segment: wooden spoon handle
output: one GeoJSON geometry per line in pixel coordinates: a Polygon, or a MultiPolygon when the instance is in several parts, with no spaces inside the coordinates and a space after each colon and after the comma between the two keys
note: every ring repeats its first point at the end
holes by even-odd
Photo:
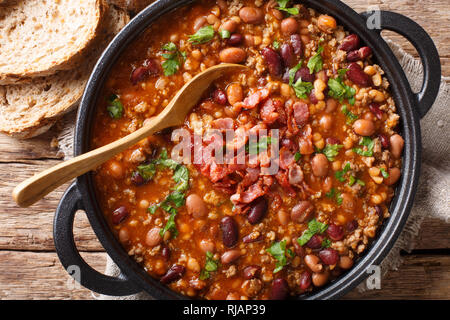
{"type": "Polygon", "coordinates": [[[15,187],[12,194],[14,200],[20,207],[27,207],[33,204],[58,187],[67,182],[89,171],[94,169],[114,156],[152,134],[162,129],[166,126],[161,123],[159,115],[151,119],[146,126],[116,141],[94,150],[76,157],[43,171],[24,181],[15,187]]]}

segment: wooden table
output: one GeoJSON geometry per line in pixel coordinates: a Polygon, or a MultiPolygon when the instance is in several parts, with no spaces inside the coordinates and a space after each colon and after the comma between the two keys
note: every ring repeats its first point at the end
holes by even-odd
{"type": "MultiPolygon", "coordinates": [[[[61,161],[61,156],[56,149],[51,147],[51,140],[58,135],[58,128],[53,128],[50,132],[40,137],[26,141],[17,141],[4,136],[0,137],[0,299],[93,299],[92,292],[81,287],[73,288],[69,277],[59,262],[54,250],[52,235],[53,214],[59,200],[68,184],[64,185],[31,208],[21,209],[13,203],[10,196],[12,188],[20,181],[61,161]]],[[[355,299],[371,299],[375,298],[390,299],[450,299],[450,259],[448,248],[450,248],[450,225],[428,217],[424,222],[418,237],[416,248],[411,254],[404,254],[404,263],[399,270],[390,272],[382,282],[382,289],[370,291],[361,294],[356,291],[351,292],[344,298],[355,299]]],[[[419,23],[430,33],[438,47],[440,53],[444,76],[450,76],[450,34],[448,24],[450,17],[450,5],[448,0],[383,0],[369,1],[347,0],[346,2],[358,11],[364,11],[369,4],[379,4],[382,9],[395,11],[407,15],[419,23]]],[[[75,225],[76,243],[84,259],[99,271],[104,271],[106,255],[90,227],[84,213],[77,214],[75,225]]],[[[401,43],[408,52],[415,54],[415,50],[399,36],[389,34],[392,38],[401,43]]]]}

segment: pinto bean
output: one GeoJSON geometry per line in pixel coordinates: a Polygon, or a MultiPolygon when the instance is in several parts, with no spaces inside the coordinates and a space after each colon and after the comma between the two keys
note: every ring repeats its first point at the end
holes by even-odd
{"type": "Polygon", "coordinates": [[[249,213],[247,217],[249,222],[249,223],[253,225],[258,223],[263,219],[266,214],[268,210],[268,206],[267,201],[264,197],[259,198],[253,202],[249,213]]]}
{"type": "Polygon", "coordinates": [[[155,227],[151,229],[147,232],[145,243],[150,247],[154,247],[162,242],[162,238],[160,234],[161,228],[157,227],[155,227]]]}
{"type": "Polygon", "coordinates": [[[312,281],[315,287],[320,287],[324,285],[328,282],[329,274],[330,273],[327,272],[323,273],[313,273],[312,277],[312,281]]]}
{"type": "Polygon", "coordinates": [[[288,17],[290,18],[283,19],[281,23],[281,32],[285,35],[291,35],[297,32],[298,30],[298,23],[296,19],[292,17],[288,17]]]}
{"type": "Polygon", "coordinates": [[[115,179],[121,179],[123,176],[124,172],[122,164],[120,162],[113,160],[108,162],[108,171],[111,176],[115,179]]]}
{"type": "Polygon", "coordinates": [[[337,107],[338,104],[336,100],[332,98],[328,98],[326,102],[326,107],[325,112],[327,113],[331,113],[335,111],[337,107]]]}
{"type": "Polygon", "coordinates": [[[366,87],[370,86],[371,82],[371,80],[368,75],[364,73],[363,69],[356,63],[352,62],[348,67],[348,70],[346,74],[348,78],[349,79],[354,83],[362,87],[366,87]]]}
{"type": "Polygon", "coordinates": [[[251,265],[244,268],[243,273],[243,277],[248,280],[251,279],[259,277],[259,276],[261,272],[261,267],[256,265],[251,265]]]}
{"type": "Polygon", "coordinates": [[[301,201],[291,209],[291,219],[296,222],[301,223],[305,222],[311,215],[313,212],[314,208],[311,202],[309,201],[301,201]]]}
{"type": "Polygon", "coordinates": [[[355,50],[359,47],[360,41],[360,40],[359,36],[355,34],[352,34],[348,36],[340,43],[339,49],[347,52],[355,50]]]}
{"type": "Polygon", "coordinates": [[[124,227],[120,228],[118,236],[119,236],[119,240],[122,244],[126,244],[129,243],[130,239],[130,237],[129,232],[127,227],[124,227]]]}
{"type": "Polygon", "coordinates": [[[263,10],[258,8],[252,7],[242,7],[239,12],[239,16],[245,23],[252,24],[260,24],[264,22],[264,14],[263,10]]]}
{"type": "Polygon", "coordinates": [[[330,115],[326,114],[321,117],[319,122],[324,131],[328,131],[332,129],[333,125],[333,119],[330,115]]]}
{"type": "Polygon", "coordinates": [[[207,23],[206,17],[202,16],[200,17],[199,17],[194,21],[193,30],[195,32],[196,32],[201,28],[207,23]]]}
{"type": "Polygon", "coordinates": [[[294,51],[291,45],[287,43],[285,43],[281,46],[280,51],[280,53],[284,63],[285,67],[286,67],[290,68],[294,66],[295,62],[295,58],[294,51]]]}
{"type": "Polygon", "coordinates": [[[243,100],[244,96],[243,90],[242,86],[238,83],[232,83],[227,87],[226,91],[227,93],[228,102],[232,105],[243,100]]]}
{"type": "Polygon", "coordinates": [[[236,260],[242,255],[240,250],[229,250],[222,254],[221,259],[221,263],[224,264],[229,264],[235,261],[236,260]]]}
{"type": "Polygon", "coordinates": [[[390,168],[388,174],[389,172],[389,176],[386,180],[385,178],[385,183],[390,186],[395,184],[400,178],[401,174],[401,170],[399,168],[393,167],[395,168],[390,168]]]}
{"type": "Polygon", "coordinates": [[[343,193],[341,194],[342,200],[342,207],[344,211],[351,213],[353,213],[355,209],[355,202],[353,196],[348,193],[343,193]]]}
{"type": "Polygon", "coordinates": [[[215,248],[214,242],[210,240],[206,239],[204,239],[200,241],[199,246],[202,251],[206,253],[207,252],[213,252],[215,248]]]}
{"type": "Polygon", "coordinates": [[[205,217],[207,213],[207,209],[205,204],[202,198],[196,194],[190,194],[186,199],[186,204],[187,212],[191,215],[198,219],[201,218],[205,217]]]}
{"type": "Polygon", "coordinates": [[[353,261],[350,257],[346,256],[341,256],[339,260],[339,267],[343,269],[350,269],[353,265],[353,261]]]}
{"type": "Polygon", "coordinates": [[[235,20],[234,20],[231,19],[226,21],[221,25],[220,30],[226,30],[231,33],[233,33],[237,30],[238,24],[235,20]]]}
{"type": "Polygon", "coordinates": [[[112,213],[112,223],[116,225],[117,225],[124,221],[129,215],[129,213],[126,207],[122,206],[118,208],[112,213]]]}
{"type": "Polygon", "coordinates": [[[303,49],[303,44],[301,38],[302,37],[298,34],[293,34],[292,36],[291,34],[290,41],[292,46],[295,54],[299,56],[302,55],[303,49]]]}
{"type": "Polygon", "coordinates": [[[277,212],[277,216],[279,221],[281,225],[287,225],[289,223],[289,219],[290,219],[289,215],[286,211],[282,209],[277,212]]]}
{"type": "Polygon", "coordinates": [[[315,155],[311,162],[311,164],[312,170],[314,175],[318,177],[323,177],[327,175],[328,171],[329,163],[327,157],[323,154],[320,153],[315,155]]]}
{"type": "Polygon", "coordinates": [[[354,132],[359,135],[364,136],[370,136],[374,134],[375,132],[375,126],[373,122],[374,121],[363,119],[357,119],[353,125],[354,132]]]}
{"type": "Polygon", "coordinates": [[[272,76],[281,76],[283,71],[282,68],[282,60],[279,54],[274,50],[268,47],[266,47],[262,49],[261,53],[268,68],[269,72],[272,76]]]}
{"type": "Polygon", "coordinates": [[[181,278],[185,271],[185,266],[174,264],[160,280],[160,282],[164,284],[168,284],[177,280],[181,278]]]}
{"type": "Polygon", "coordinates": [[[220,61],[226,63],[239,63],[243,62],[246,58],[246,53],[243,49],[234,47],[230,47],[220,51],[219,56],[220,61]]]}
{"type": "Polygon", "coordinates": [[[280,278],[273,280],[272,284],[271,293],[271,299],[274,300],[284,300],[288,298],[289,294],[289,288],[288,284],[286,280],[281,278],[280,278]]]}
{"type": "Polygon", "coordinates": [[[238,240],[238,228],[237,224],[233,218],[228,216],[226,217],[225,217],[221,220],[222,238],[223,243],[226,247],[230,248],[236,245],[236,244],[238,240]]]}
{"type": "Polygon", "coordinates": [[[401,158],[401,156],[404,146],[404,140],[400,135],[396,134],[394,134],[394,135],[390,137],[390,150],[393,157],[397,159],[401,158]]]}
{"type": "Polygon", "coordinates": [[[320,15],[318,19],[318,26],[320,30],[327,33],[331,33],[337,26],[336,20],[332,17],[327,15],[320,15]]]}
{"type": "Polygon", "coordinates": [[[323,266],[320,262],[319,258],[316,255],[312,254],[307,254],[304,259],[305,263],[310,270],[314,272],[320,272],[323,270],[323,266]]]}

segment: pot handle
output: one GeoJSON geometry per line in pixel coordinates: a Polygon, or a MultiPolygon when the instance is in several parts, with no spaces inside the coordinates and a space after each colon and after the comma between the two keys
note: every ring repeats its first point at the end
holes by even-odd
{"type": "MultiPolygon", "coordinates": [[[[381,17],[381,29],[386,29],[396,32],[405,37],[409,40],[419,53],[423,67],[423,71],[424,77],[422,87],[419,93],[414,94],[417,101],[419,115],[422,119],[432,106],[438,94],[441,80],[441,67],[439,54],[433,41],[426,31],[418,24],[409,18],[400,14],[388,11],[380,11],[381,17]]],[[[367,19],[372,15],[369,11],[361,14],[367,19]]]]}
{"type": "Polygon", "coordinates": [[[142,291],[129,280],[121,275],[117,278],[105,275],[100,273],[88,265],[79,254],[74,241],[73,229],[73,225],[76,212],[84,209],[81,199],[81,196],[74,182],[65,192],[56,211],[54,221],[54,241],[57,254],[63,266],[70,275],[78,282],[85,287],[98,293],[113,296],[122,296],[134,294],[142,291]]]}

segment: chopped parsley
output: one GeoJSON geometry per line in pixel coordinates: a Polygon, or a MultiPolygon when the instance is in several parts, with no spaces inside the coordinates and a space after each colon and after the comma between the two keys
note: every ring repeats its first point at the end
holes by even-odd
{"type": "Polygon", "coordinates": [[[322,242],[322,247],[325,248],[329,248],[331,245],[331,241],[327,238],[325,238],[322,242]]]}
{"type": "Polygon", "coordinates": [[[113,94],[108,98],[107,103],[107,110],[110,117],[114,119],[119,119],[122,117],[124,109],[123,105],[119,99],[117,95],[113,94]]]}
{"type": "Polygon", "coordinates": [[[346,181],[345,176],[348,171],[350,171],[351,168],[350,163],[346,163],[346,164],[343,169],[344,170],[338,171],[335,174],[336,179],[341,182],[345,182],[346,181]]]}
{"type": "Polygon", "coordinates": [[[342,193],[338,191],[334,188],[332,188],[329,192],[325,194],[327,198],[334,199],[338,205],[341,205],[343,200],[341,194],[342,193]]]}
{"type": "Polygon", "coordinates": [[[202,44],[208,42],[213,39],[214,35],[214,31],[213,26],[209,25],[199,29],[195,34],[189,36],[189,41],[195,45],[202,44]]]}
{"type": "Polygon", "coordinates": [[[206,260],[204,269],[201,271],[199,279],[201,280],[205,280],[209,278],[210,276],[210,272],[218,271],[217,270],[219,266],[219,262],[218,261],[213,259],[213,253],[208,251],[207,253],[206,251],[206,260]]]}
{"type": "Polygon", "coordinates": [[[175,217],[177,213],[176,211],[174,212],[172,212],[166,224],[162,230],[160,232],[160,236],[163,237],[166,232],[169,231],[171,232],[174,237],[175,237],[178,235],[178,231],[176,227],[175,221],[175,217]]]}
{"type": "Polygon", "coordinates": [[[270,248],[266,249],[267,252],[271,254],[273,258],[277,260],[275,269],[274,269],[273,273],[276,273],[282,270],[283,268],[287,263],[287,258],[286,254],[287,254],[291,257],[295,256],[294,255],[292,251],[288,249],[286,249],[286,240],[281,240],[283,241],[273,243],[270,248]]]}
{"type": "Polygon", "coordinates": [[[296,162],[298,162],[299,161],[301,157],[301,153],[297,152],[296,152],[294,156],[295,163],[296,162]]]}
{"type": "Polygon", "coordinates": [[[303,62],[303,60],[299,60],[301,61],[295,66],[289,70],[289,85],[292,86],[293,86],[294,80],[295,80],[295,76],[297,72],[301,67],[303,62]]]}
{"type": "Polygon", "coordinates": [[[274,40],[272,45],[275,50],[278,50],[280,47],[280,43],[276,40],[274,40]]]}
{"type": "Polygon", "coordinates": [[[180,52],[177,47],[173,42],[170,42],[166,44],[161,48],[166,52],[162,54],[162,57],[166,59],[162,64],[162,67],[164,71],[164,75],[166,76],[170,76],[176,73],[179,69],[182,63],[186,57],[186,55],[184,52],[180,52]]]}
{"type": "Polygon", "coordinates": [[[346,123],[350,125],[351,124],[358,119],[358,116],[354,114],[350,111],[349,111],[347,106],[345,105],[344,104],[341,108],[341,112],[347,117],[347,119],[346,123]]]}
{"type": "Polygon", "coordinates": [[[313,88],[313,84],[309,82],[303,82],[301,78],[299,78],[296,83],[292,86],[294,90],[297,97],[302,99],[306,99],[307,97],[307,93],[309,93],[311,92],[313,88]]]}
{"type": "Polygon", "coordinates": [[[252,155],[256,155],[268,149],[268,145],[271,144],[271,137],[267,136],[262,136],[257,143],[248,144],[246,150],[247,148],[248,153],[252,155]]]}
{"type": "Polygon", "coordinates": [[[353,148],[352,150],[359,155],[366,157],[370,157],[373,156],[373,150],[375,142],[371,139],[368,137],[364,137],[360,140],[359,145],[364,147],[362,148],[353,148]]]}
{"type": "Polygon", "coordinates": [[[147,164],[143,164],[138,166],[137,168],[137,172],[141,175],[143,179],[147,182],[152,179],[156,172],[156,167],[154,163],[151,163],[147,164]]]}
{"type": "Polygon", "coordinates": [[[307,67],[309,68],[310,74],[313,74],[314,72],[318,72],[323,69],[323,62],[321,54],[323,52],[324,48],[321,46],[319,46],[319,47],[316,54],[308,61],[307,67]]]}
{"type": "Polygon", "coordinates": [[[306,244],[315,234],[320,234],[326,231],[328,227],[328,225],[317,221],[318,220],[314,219],[308,222],[308,229],[304,231],[302,235],[297,239],[297,242],[302,246],[306,244]]]}
{"type": "Polygon", "coordinates": [[[342,78],[349,69],[339,69],[338,72],[338,77],[334,79],[329,79],[328,82],[329,91],[328,94],[332,97],[339,100],[341,103],[344,99],[348,99],[349,105],[354,105],[355,101],[354,94],[355,96],[356,90],[349,86],[344,83],[342,78]]]}
{"type": "Polygon", "coordinates": [[[219,36],[220,34],[221,39],[229,39],[231,37],[231,33],[227,30],[224,29],[219,31],[219,36]]]}
{"type": "Polygon", "coordinates": [[[289,0],[281,0],[279,1],[277,0],[279,7],[276,7],[276,9],[287,12],[288,14],[293,15],[298,15],[299,13],[299,12],[298,8],[287,8],[287,6],[289,2],[289,0]]]}
{"type": "Polygon", "coordinates": [[[322,151],[322,153],[326,156],[329,161],[334,161],[336,156],[339,154],[339,150],[344,147],[342,146],[344,145],[334,144],[327,144],[325,148],[322,151]]]}
{"type": "Polygon", "coordinates": [[[389,178],[389,174],[384,168],[380,168],[381,173],[382,175],[385,179],[389,178]]]}

